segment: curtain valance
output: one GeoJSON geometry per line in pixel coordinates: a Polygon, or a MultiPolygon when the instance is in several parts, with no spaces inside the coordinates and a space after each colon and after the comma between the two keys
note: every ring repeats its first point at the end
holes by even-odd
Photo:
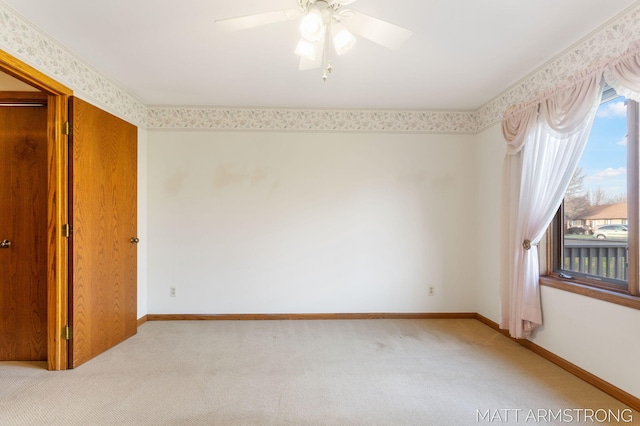
{"type": "Polygon", "coordinates": [[[515,154],[521,150],[525,142],[528,133],[537,119],[539,110],[539,104],[534,104],[526,108],[521,110],[517,113],[513,113],[506,116],[502,122],[502,129],[504,137],[508,144],[508,154],[511,155],[515,154]]]}
{"type": "Polygon", "coordinates": [[[571,84],[556,89],[542,100],[518,111],[506,113],[502,123],[503,134],[508,146],[508,154],[513,155],[521,150],[528,134],[539,117],[543,118],[547,126],[555,132],[566,134],[573,132],[582,124],[590,111],[596,99],[600,96],[602,88],[602,71],[595,71],[578,79],[571,84]]]}
{"type": "Polygon", "coordinates": [[[568,133],[574,131],[581,125],[591,109],[592,102],[599,94],[602,78],[621,95],[640,102],[640,40],[632,44],[630,48],[621,56],[602,63],[584,72],[573,79],[527,103],[508,110],[505,114],[502,123],[503,135],[508,145],[508,153],[512,155],[519,152],[538,115],[542,115],[550,128],[558,133],[568,133]]]}
{"type": "Polygon", "coordinates": [[[630,99],[640,102],[640,41],[636,41],[626,53],[619,58],[609,64],[604,73],[606,82],[615,89],[618,94],[630,99]]]}

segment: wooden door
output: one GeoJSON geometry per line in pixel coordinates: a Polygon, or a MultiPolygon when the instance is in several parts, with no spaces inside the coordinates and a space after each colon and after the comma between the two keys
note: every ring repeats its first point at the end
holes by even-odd
{"type": "Polygon", "coordinates": [[[38,106],[0,106],[0,243],[0,291],[0,360],[40,361],[47,360],[47,262],[48,155],[47,109],[46,105],[38,106]]]}
{"type": "Polygon", "coordinates": [[[69,342],[69,367],[74,368],[135,334],[137,326],[137,247],[134,240],[137,234],[137,128],[130,124],[83,101],[71,97],[69,114],[72,125],[70,140],[70,213],[72,225],[70,279],[70,320],[72,327],[72,336],[69,342]]]}

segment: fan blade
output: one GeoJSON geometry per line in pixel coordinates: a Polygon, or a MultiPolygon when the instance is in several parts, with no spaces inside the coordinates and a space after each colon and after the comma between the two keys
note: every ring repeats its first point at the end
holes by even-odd
{"type": "Polygon", "coordinates": [[[299,70],[307,70],[319,68],[322,64],[323,60],[325,44],[325,37],[323,37],[316,42],[316,54],[313,60],[307,58],[303,56],[300,59],[299,70]]]}
{"type": "Polygon", "coordinates": [[[412,31],[361,13],[350,10],[341,12],[342,21],[350,31],[360,36],[378,44],[393,50],[397,49],[412,35],[412,31]]]}
{"type": "Polygon", "coordinates": [[[298,9],[286,9],[288,10],[277,11],[258,14],[234,18],[224,19],[213,21],[222,29],[228,31],[236,31],[284,21],[296,19],[302,15],[302,11],[298,9]]]}

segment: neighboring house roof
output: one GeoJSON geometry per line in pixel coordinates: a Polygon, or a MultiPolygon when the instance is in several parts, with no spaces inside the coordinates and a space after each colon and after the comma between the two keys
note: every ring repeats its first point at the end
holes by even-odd
{"type": "Polygon", "coordinates": [[[616,204],[594,206],[587,209],[579,215],[579,219],[588,220],[617,219],[627,219],[627,203],[618,203],[616,204]]]}

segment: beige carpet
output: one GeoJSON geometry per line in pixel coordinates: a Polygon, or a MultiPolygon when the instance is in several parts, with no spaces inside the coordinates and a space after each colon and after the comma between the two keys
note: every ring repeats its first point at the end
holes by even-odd
{"type": "Polygon", "coordinates": [[[640,414],[513,342],[476,320],[338,320],[330,321],[214,321],[149,322],[140,327],[137,335],[75,370],[48,373],[42,363],[0,362],[0,424],[5,425],[470,425],[496,423],[509,424],[617,424],[630,419],[640,425],[640,414]],[[593,409],[593,420],[580,417],[590,413],[593,409]],[[611,415],[622,415],[619,423],[611,415]]]}

